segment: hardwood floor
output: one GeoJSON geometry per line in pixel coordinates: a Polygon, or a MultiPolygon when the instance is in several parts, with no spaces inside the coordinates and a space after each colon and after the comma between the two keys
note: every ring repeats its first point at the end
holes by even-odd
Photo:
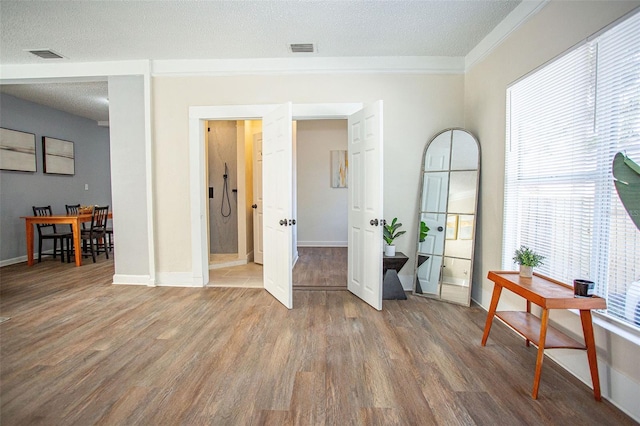
{"type": "Polygon", "coordinates": [[[347,290],[347,247],[298,247],[298,253],[299,257],[293,270],[293,288],[297,290],[299,289],[312,290],[347,290]]]}
{"type": "Polygon", "coordinates": [[[179,288],[110,285],[114,262],[101,259],[78,268],[49,260],[30,268],[23,264],[0,268],[0,316],[12,318],[0,324],[0,422],[3,426],[36,424],[51,425],[201,425],[298,424],[302,425],[563,424],[629,425],[635,423],[607,402],[594,402],[592,390],[546,359],[538,401],[530,399],[536,352],[500,323],[494,324],[487,347],[479,346],[486,314],[480,307],[467,308],[411,296],[406,301],[384,301],[384,311],[378,313],[347,291],[294,291],[294,310],[287,310],[263,289],[179,288]]]}

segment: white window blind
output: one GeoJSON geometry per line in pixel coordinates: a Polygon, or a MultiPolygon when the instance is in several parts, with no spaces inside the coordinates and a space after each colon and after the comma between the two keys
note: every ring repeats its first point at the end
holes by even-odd
{"type": "Polygon", "coordinates": [[[613,183],[612,164],[614,155],[621,151],[640,164],[640,14],[636,14],[516,83],[507,90],[507,115],[503,268],[513,269],[513,251],[524,244],[546,257],[544,265],[535,269],[544,274],[571,284],[576,277],[595,281],[597,294],[608,299],[608,307],[604,314],[640,329],[640,307],[629,309],[631,303],[638,303],[633,296],[636,286],[640,292],[640,232],[632,222],[620,201],[613,183]]]}

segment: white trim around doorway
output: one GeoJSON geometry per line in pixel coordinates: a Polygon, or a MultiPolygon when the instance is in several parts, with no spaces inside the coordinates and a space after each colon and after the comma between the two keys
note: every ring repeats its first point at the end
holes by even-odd
{"type": "MultiPolygon", "coordinates": [[[[207,120],[242,120],[261,119],[268,112],[276,108],[278,104],[258,105],[197,106],[189,106],[189,139],[190,187],[191,230],[192,268],[192,285],[198,287],[205,287],[209,281],[209,265],[207,225],[207,199],[206,195],[207,189],[205,159],[205,137],[204,132],[207,120]]],[[[316,104],[293,104],[293,120],[334,119],[345,119],[349,116],[363,107],[363,103],[320,103],[316,104]]]]}

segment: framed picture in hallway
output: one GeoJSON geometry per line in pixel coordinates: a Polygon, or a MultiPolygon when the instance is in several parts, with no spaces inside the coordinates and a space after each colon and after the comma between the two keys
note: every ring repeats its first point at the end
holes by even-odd
{"type": "Polygon", "coordinates": [[[43,167],[44,173],[52,174],[73,175],[75,174],[75,169],[74,146],[73,142],[42,136],[43,150],[43,167]]]}
{"type": "Polygon", "coordinates": [[[330,150],[331,182],[331,188],[347,188],[348,164],[348,155],[346,150],[330,150]]]}
{"type": "Polygon", "coordinates": [[[36,172],[36,139],[35,134],[3,128],[0,128],[0,170],[36,172]]]}

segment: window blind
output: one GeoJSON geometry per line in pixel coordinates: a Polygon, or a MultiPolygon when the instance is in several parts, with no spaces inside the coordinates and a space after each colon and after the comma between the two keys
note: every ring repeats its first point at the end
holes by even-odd
{"type": "Polygon", "coordinates": [[[640,164],[640,14],[635,14],[592,40],[583,44],[516,83],[507,90],[507,104],[503,254],[503,268],[513,269],[513,251],[522,245],[528,246],[546,257],[543,265],[535,269],[544,274],[571,284],[575,278],[590,279],[596,283],[596,293],[607,299],[608,307],[604,314],[640,329],[640,307],[630,315],[629,304],[635,303],[634,288],[640,289],[640,231],[634,225],[620,201],[613,182],[612,161],[617,152],[623,152],[640,164]]]}

